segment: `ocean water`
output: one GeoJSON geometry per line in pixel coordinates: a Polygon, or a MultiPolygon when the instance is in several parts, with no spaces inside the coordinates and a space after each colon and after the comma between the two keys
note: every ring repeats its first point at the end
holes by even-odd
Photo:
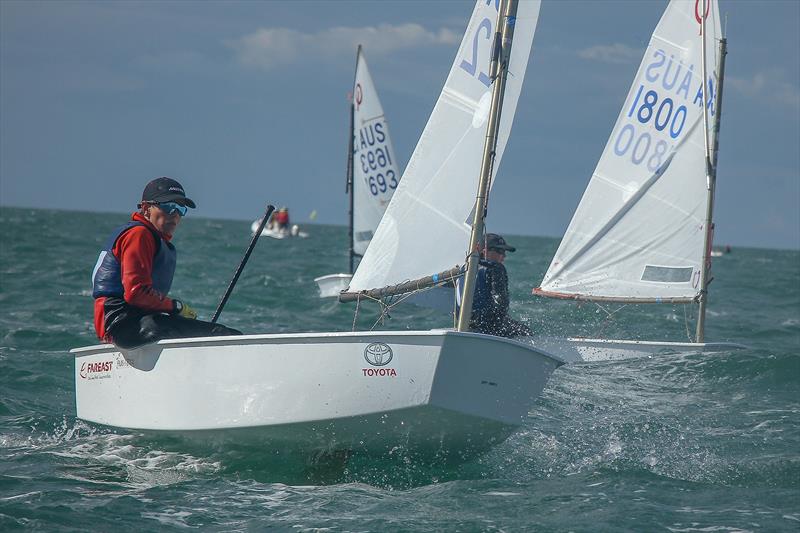
{"type": "MultiPolygon", "coordinates": [[[[461,465],[424,457],[351,458],[339,465],[311,459],[305,464],[284,464],[262,449],[188,449],[175,442],[89,424],[75,418],[72,347],[95,344],[89,278],[98,251],[109,230],[128,219],[126,215],[0,208],[0,241],[0,530],[87,531],[131,530],[428,531],[800,531],[800,252],[737,248],[714,262],[707,340],[745,343],[749,349],[711,355],[677,354],[615,362],[570,364],[558,369],[519,430],[488,453],[461,465]]],[[[220,320],[246,332],[350,331],[354,324],[354,307],[319,299],[312,278],[346,269],[346,228],[308,224],[309,238],[259,242],[220,320]]],[[[694,318],[694,309],[668,305],[603,307],[536,299],[529,292],[541,278],[558,243],[556,239],[507,236],[518,252],[507,257],[515,313],[538,333],[685,340],[694,318]]],[[[212,220],[188,216],[175,236],[180,260],[172,293],[188,301],[206,320],[212,315],[249,241],[249,222],[212,220]]],[[[398,306],[380,327],[392,329],[446,327],[451,321],[431,310],[398,306]]],[[[377,322],[375,309],[361,308],[354,326],[367,330],[377,322]]]]}

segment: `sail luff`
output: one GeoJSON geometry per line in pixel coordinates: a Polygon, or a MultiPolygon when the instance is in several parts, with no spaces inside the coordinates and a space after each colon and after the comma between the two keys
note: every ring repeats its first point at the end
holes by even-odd
{"type": "Polygon", "coordinates": [[[354,244],[354,198],[353,175],[353,148],[354,126],[354,105],[351,101],[350,110],[350,139],[348,145],[348,150],[349,154],[347,168],[347,191],[349,196],[348,225],[349,251],[349,272],[351,275],[354,271],[354,259],[355,255],[354,244]]]}
{"type": "Polygon", "coordinates": [[[722,105],[722,92],[727,46],[726,40],[723,36],[719,44],[719,68],[715,106],[715,116],[713,130],[713,145],[712,154],[708,163],[709,173],[709,186],[707,202],[706,237],[704,243],[704,253],[703,272],[701,276],[701,285],[702,291],[700,296],[696,334],[696,342],[704,342],[708,294],[709,276],[711,265],[711,251],[713,244],[713,215],[717,173],[717,166],[722,105]]]}
{"type": "Polygon", "coordinates": [[[350,96],[350,117],[348,146],[347,169],[346,173],[347,179],[347,183],[346,190],[349,195],[348,225],[349,253],[349,273],[353,275],[355,253],[354,244],[354,184],[353,180],[354,176],[354,157],[353,152],[354,148],[355,120],[355,88],[358,77],[358,69],[362,46],[359,44],[357,48],[356,63],[354,74],[353,89],[350,96]]]}
{"type": "Polygon", "coordinates": [[[713,229],[712,225],[713,190],[712,173],[709,149],[708,130],[708,109],[707,78],[706,21],[706,0],[702,0],[701,19],[702,65],[703,82],[702,86],[703,108],[704,144],[706,183],[707,190],[706,197],[707,201],[706,216],[704,227],[703,254],[701,266],[698,319],[696,330],[696,342],[701,342],[704,337],[704,329],[706,310],[708,277],[711,264],[711,257],[712,233],[713,229]]]}
{"type": "Polygon", "coordinates": [[[473,299],[479,260],[478,243],[484,231],[484,222],[490,178],[494,164],[495,154],[508,66],[513,40],[514,25],[518,3],[514,0],[503,0],[498,15],[497,30],[495,34],[490,71],[490,76],[493,81],[492,97],[481,168],[480,176],[468,249],[467,268],[461,305],[457,326],[458,331],[468,331],[471,318],[473,299]]]}

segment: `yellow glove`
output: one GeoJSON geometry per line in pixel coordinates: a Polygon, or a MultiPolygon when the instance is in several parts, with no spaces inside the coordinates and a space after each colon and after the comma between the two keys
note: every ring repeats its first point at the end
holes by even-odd
{"type": "Polygon", "coordinates": [[[191,307],[179,300],[173,299],[175,306],[175,314],[190,319],[197,319],[197,314],[191,307]]]}

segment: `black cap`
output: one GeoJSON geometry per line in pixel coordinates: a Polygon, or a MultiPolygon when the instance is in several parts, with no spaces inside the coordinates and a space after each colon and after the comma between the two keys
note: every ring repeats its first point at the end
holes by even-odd
{"type": "Polygon", "coordinates": [[[502,250],[504,251],[515,252],[516,248],[509,245],[507,243],[503,237],[497,234],[493,233],[486,233],[486,249],[502,250]]]}
{"type": "Polygon", "coordinates": [[[190,199],[186,197],[184,189],[178,181],[167,177],[159,177],[149,182],[144,189],[142,196],[142,202],[153,202],[157,203],[173,201],[181,205],[196,209],[196,204],[190,199]]]}

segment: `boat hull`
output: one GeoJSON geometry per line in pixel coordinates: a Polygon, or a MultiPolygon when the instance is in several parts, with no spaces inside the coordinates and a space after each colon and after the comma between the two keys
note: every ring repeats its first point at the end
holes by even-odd
{"type": "Polygon", "coordinates": [[[628,340],[579,338],[531,337],[530,342],[536,347],[558,356],[567,362],[620,360],[637,358],[669,353],[711,353],[745,349],[744,345],[726,342],[706,343],[628,340]]]}
{"type": "Polygon", "coordinates": [[[479,452],[504,439],[520,424],[561,360],[535,348],[510,340],[476,334],[447,331],[272,335],[166,340],[134,350],[121,350],[111,345],[74,349],[77,417],[98,424],[138,430],[162,432],[216,442],[254,439],[310,451],[357,450],[384,453],[395,447],[479,452]]]}
{"type": "Polygon", "coordinates": [[[339,273],[319,277],[314,279],[315,282],[318,286],[321,298],[338,297],[340,292],[348,288],[353,274],[339,273]]]}
{"type": "MultiPolygon", "coordinates": [[[[281,228],[265,226],[260,235],[262,237],[269,237],[275,239],[283,239],[293,237],[297,237],[304,238],[309,237],[307,233],[300,230],[296,224],[291,227],[287,227],[281,228]]],[[[251,233],[255,234],[257,232],[260,225],[260,220],[255,220],[251,225],[251,233]]]]}

